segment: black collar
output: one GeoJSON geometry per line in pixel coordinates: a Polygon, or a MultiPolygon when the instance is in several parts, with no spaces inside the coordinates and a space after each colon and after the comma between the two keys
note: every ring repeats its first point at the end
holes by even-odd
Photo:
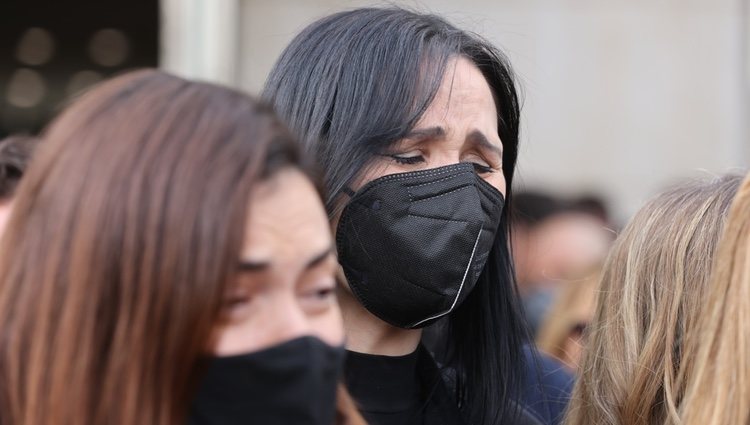
{"type": "Polygon", "coordinates": [[[348,351],[345,368],[345,380],[350,393],[362,410],[368,412],[389,413],[402,412],[412,408],[421,401],[421,383],[418,374],[418,368],[419,350],[404,356],[395,356],[373,355],[348,351]]]}

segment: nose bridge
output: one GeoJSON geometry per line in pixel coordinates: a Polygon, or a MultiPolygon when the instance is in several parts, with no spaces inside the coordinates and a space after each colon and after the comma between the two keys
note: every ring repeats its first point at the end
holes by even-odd
{"type": "Polygon", "coordinates": [[[436,168],[456,164],[460,162],[461,158],[461,154],[460,149],[454,146],[457,142],[450,140],[446,140],[439,143],[442,145],[436,146],[435,152],[432,156],[433,160],[429,167],[436,168]]]}
{"type": "Polygon", "coordinates": [[[273,333],[279,342],[310,334],[311,330],[308,322],[307,317],[299,304],[293,290],[283,290],[275,298],[274,302],[269,305],[270,309],[265,313],[271,316],[268,320],[272,323],[273,333]]]}

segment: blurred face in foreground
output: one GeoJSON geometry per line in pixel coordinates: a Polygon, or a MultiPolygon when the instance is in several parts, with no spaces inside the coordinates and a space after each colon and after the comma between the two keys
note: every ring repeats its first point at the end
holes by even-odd
{"type": "Polygon", "coordinates": [[[333,346],[343,344],[342,323],[334,292],[337,265],[326,215],[316,192],[309,180],[298,170],[287,169],[279,172],[268,180],[258,184],[251,195],[245,238],[240,260],[240,273],[225,298],[216,351],[216,355],[227,355],[260,350],[302,336],[314,336],[333,346]]]}

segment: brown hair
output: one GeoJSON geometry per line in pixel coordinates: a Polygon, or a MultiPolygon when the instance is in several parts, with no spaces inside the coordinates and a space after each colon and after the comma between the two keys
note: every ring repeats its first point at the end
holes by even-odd
{"type": "Polygon", "coordinates": [[[0,201],[5,200],[12,197],[19,182],[24,173],[31,158],[32,153],[38,141],[36,138],[28,136],[11,136],[0,141],[0,201]]]}
{"type": "Polygon", "coordinates": [[[725,230],[719,246],[706,304],[699,318],[699,330],[688,341],[687,355],[695,359],[692,373],[687,375],[686,394],[682,410],[682,420],[684,425],[707,425],[746,424],[750,422],[750,219],[750,173],[746,178],[733,202],[725,230]]]}
{"type": "Polygon", "coordinates": [[[7,233],[2,240],[0,260],[0,423],[5,425],[136,424],[173,424],[183,422],[196,380],[198,359],[206,352],[226,286],[231,280],[241,248],[250,189],[257,180],[285,165],[299,165],[293,142],[271,112],[241,93],[209,84],[191,82],[156,71],[139,71],[105,82],[73,103],[52,123],[20,187],[7,233]]]}
{"type": "Polygon", "coordinates": [[[579,379],[575,387],[566,423],[570,425],[643,424],[679,424],[678,410],[685,392],[682,376],[692,371],[692,358],[684,355],[684,340],[696,331],[698,317],[707,289],[715,251],[732,199],[740,183],[739,176],[726,176],[707,182],[691,182],[666,191],[650,201],[639,211],[617,239],[603,269],[595,316],[590,326],[579,379]]]}
{"type": "Polygon", "coordinates": [[[367,425],[356,406],[353,400],[346,389],[343,384],[339,384],[337,394],[336,425],[367,425]]]}

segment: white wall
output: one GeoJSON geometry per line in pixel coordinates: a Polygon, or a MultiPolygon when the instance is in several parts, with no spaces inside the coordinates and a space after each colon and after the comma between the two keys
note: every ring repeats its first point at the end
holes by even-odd
{"type": "MultiPolygon", "coordinates": [[[[460,26],[479,32],[509,53],[525,92],[524,122],[518,181],[523,185],[546,188],[566,194],[592,189],[607,195],[621,219],[633,213],[649,195],[680,178],[721,172],[733,167],[750,167],[750,142],[746,141],[746,103],[748,85],[743,24],[743,0],[667,0],[658,2],[639,0],[461,0],[394,1],[441,14],[460,26]]],[[[279,53],[299,30],[316,18],[342,9],[383,2],[327,0],[228,0],[236,2],[239,15],[235,85],[257,94],[279,53]]]]}
{"type": "Polygon", "coordinates": [[[239,47],[241,18],[239,14],[241,0],[161,0],[161,51],[160,68],[185,77],[229,85],[236,85],[238,78],[238,61],[241,55],[239,47]]]}

